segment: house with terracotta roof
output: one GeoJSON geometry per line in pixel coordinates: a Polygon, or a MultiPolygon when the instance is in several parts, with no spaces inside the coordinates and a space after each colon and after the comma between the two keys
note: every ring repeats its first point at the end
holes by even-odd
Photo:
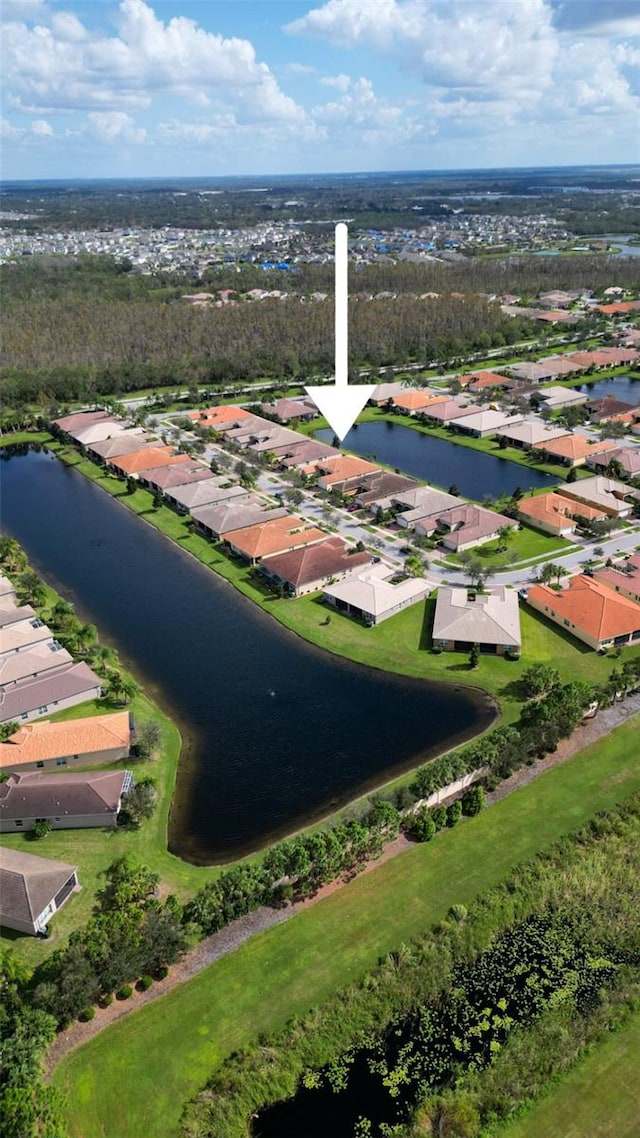
{"type": "Polygon", "coordinates": [[[635,502],[640,501],[640,491],[634,489],[629,485],[603,475],[596,475],[571,483],[565,483],[560,491],[564,497],[599,508],[609,517],[620,518],[624,519],[631,516],[635,502]]]}
{"type": "Polygon", "coordinates": [[[45,931],[51,918],[79,887],[77,867],[61,862],[40,857],[15,849],[0,847],[0,926],[29,935],[35,935],[45,931]]]}
{"type": "Polygon", "coordinates": [[[392,397],[391,402],[393,409],[408,415],[414,415],[428,407],[432,406],[445,401],[447,397],[443,395],[437,395],[427,389],[421,390],[417,390],[405,389],[404,393],[392,397]]]}
{"type": "Polygon", "coordinates": [[[261,561],[260,572],[270,583],[284,590],[287,595],[297,597],[318,591],[327,585],[343,579],[348,575],[372,563],[371,555],[365,551],[359,552],[335,535],[321,542],[297,548],[288,552],[265,557],[261,561]]]}
{"type": "Polygon", "coordinates": [[[534,609],[595,650],[640,643],[640,606],[600,581],[584,575],[572,577],[567,586],[557,591],[545,585],[537,584],[528,589],[527,602],[534,609]]]}
{"type": "Polygon", "coordinates": [[[478,371],[480,372],[469,373],[470,382],[466,385],[468,390],[475,393],[488,390],[497,389],[507,390],[515,386],[514,381],[498,373],[490,371],[478,371]]]}
{"type": "Polygon", "coordinates": [[[621,301],[608,304],[597,305],[595,309],[606,315],[610,315],[617,316],[640,310],[640,300],[632,300],[628,301],[621,301]]]}
{"type": "Polygon", "coordinates": [[[555,439],[547,440],[534,444],[532,449],[541,451],[549,455],[552,460],[570,466],[579,466],[584,464],[589,455],[611,451],[616,449],[617,445],[613,440],[593,440],[588,436],[578,433],[571,433],[555,439]]]}
{"type": "Polygon", "coordinates": [[[104,827],[116,827],[123,796],[133,785],[132,771],[120,770],[61,774],[41,772],[12,772],[6,780],[0,783],[0,833],[28,832],[40,821],[48,822],[53,830],[104,827]]]}
{"type": "Polygon", "coordinates": [[[627,597],[635,602],[640,604],[640,553],[634,553],[616,566],[606,567],[594,573],[594,578],[611,588],[616,592],[627,597]]]}
{"type": "Polygon", "coordinates": [[[300,518],[294,515],[285,514],[284,516],[256,523],[246,528],[227,532],[224,536],[224,542],[234,554],[254,565],[264,557],[280,553],[284,553],[300,547],[314,544],[325,540],[327,536],[326,532],[316,527],[309,526],[300,518]]]}
{"type": "Polygon", "coordinates": [[[466,503],[440,513],[437,517],[418,520],[415,524],[416,534],[430,536],[436,533],[440,544],[445,548],[458,553],[485,543],[498,537],[502,528],[518,528],[518,521],[471,503],[466,503]]]}
{"type": "Polygon", "coordinates": [[[590,521],[603,519],[606,515],[602,509],[573,501],[557,492],[552,491],[547,493],[521,499],[518,504],[518,514],[523,522],[534,528],[559,537],[570,537],[577,527],[577,517],[585,518],[590,521]]]}
{"type": "Polygon", "coordinates": [[[448,651],[470,651],[474,644],[478,644],[482,653],[502,655],[519,652],[521,645],[520,618],[517,591],[498,584],[481,592],[463,587],[439,587],[437,595],[432,636],[433,646],[448,651]]]}
{"type": "Polygon", "coordinates": [[[0,743],[0,768],[7,770],[31,771],[78,767],[101,766],[118,762],[129,757],[133,728],[133,718],[129,711],[121,711],[98,716],[58,722],[44,721],[22,725],[7,741],[0,743]]]}
{"type": "Polygon", "coordinates": [[[151,446],[151,445],[130,453],[110,458],[107,464],[110,469],[124,477],[135,477],[145,470],[150,468],[174,464],[183,462],[185,458],[184,454],[179,454],[173,446],[151,446]]]}
{"type": "Polygon", "coordinates": [[[353,455],[338,454],[335,458],[322,459],[303,469],[304,473],[317,477],[317,484],[322,489],[344,491],[357,487],[363,475],[378,472],[380,468],[374,464],[353,455]]]}
{"type": "Polygon", "coordinates": [[[323,591],[323,601],[342,613],[360,619],[368,626],[374,626],[428,596],[431,587],[424,579],[411,577],[394,582],[395,572],[381,561],[359,572],[351,573],[342,581],[327,586],[323,591]]]}
{"type": "Polygon", "coordinates": [[[233,405],[220,406],[189,412],[188,417],[195,424],[218,430],[223,426],[229,426],[254,417],[248,410],[233,405]]]}

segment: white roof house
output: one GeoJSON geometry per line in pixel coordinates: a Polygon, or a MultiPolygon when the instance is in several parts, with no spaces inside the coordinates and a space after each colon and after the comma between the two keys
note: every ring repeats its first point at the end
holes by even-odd
{"type": "Polygon", "coordinates": [[[533,397],[543,401],[545,406],[553,410],[568,406],[576,406],[585,403],[589,397],[586,394],[572,389],[559,386],[552,386],[542,389],[535,393],[533,397]]]}
{"type": "Polygon", "coordinates": [[[405,528],[410,528],[420,519],[440,514],[447,509],[455,507],[461,504],[460,498],[446,492],[427,486],[418,486],[418,487],[392,495],[392,505],[399,507],[408,507],[408,509],[398,513],[396,517],[397,524],[405,528]]]}
{"type": "Polygon", "coordinates": [[[486,437],[495,433],[502,428],[521,422],[523,415],[506,415],[499,411],[491,409],[484,409],[473,415],[466,415],[462,418],[454,420],[456,429],[479,437],[486,437]]]}
{"type": "Polygon", "coordinates": [[[375,625],[429,595],[430,586],[424,579],[411,577],[395,584],[390,581],[395,572],[389,566],[380,562],[361,572],[350,575],[347,579],[327,587],[323,591],[323,600],[344,613],[361,618],[367,625],[375,625]]]}
{"type": "Polygon", "coordinates": [[[562,493],[564,497],[584,502],[592,506],[602,508],[609,516],[624,517],[631,515],[634,500],[640,500],[640,491],[634,489],[629,485],[602,475],[597,475],[570,484],[566,483],[562,487],[562,493]]]}
{"type": "Polygon", "coordinates": [[[498,438],[505,438],[514,445],[526,447],[561,437],[567,434],[566,429],[549,426],[539,418],[535,417],[514,425],[504,427],[497,432],[498,438]]]}
{"type": "Polygon", "coordinates": [[[450,650],[468,650],[470,645],[478,644],[483,652],[502,654],[506,651],[520,650],[521,640],[518,594],[513,590],[499,584],[482,593],[462,587],[442,587],[438,590],[432,638],[434,646],[450,650]]]}

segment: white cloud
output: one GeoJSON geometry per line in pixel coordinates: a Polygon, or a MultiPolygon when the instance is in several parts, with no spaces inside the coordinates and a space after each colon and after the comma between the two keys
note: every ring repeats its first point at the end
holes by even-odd
{"type": "Polygon", "coordinates": [[[88,123],[88,131],[96,141],[106,144],[110,144],[118,140],[127,143],[139,144],[144,142],[147,136],[146,130],[137,127],[129,114],[121,111],[110,111],[108,112],[90,112],[87,117],[88,123]]]}
{"type": "Polygon", "coordinates": [[[340,74],[335,76],[328,76],[321,78],[320,82],[327,87],[331,87],[343,92],[347,91],[351,83],[350,77],[345,74],[340,74]]]}
{"type": "Polygon", "coordinates": [[[194,20],[179,16],[164,23],[144,0],[122,0],[116,15],[117,36],[91,33],[72,12],[54,13],[49,24],[9,23],[4,32],[4,73],[14,101],[34,112],[79,108],[121,111],[148,107],[158,94],[174,94],[202,107],[215,98],[242,104],[246,114],[253,101],[259,108],[259,118],[301,122],[305,112],[280,89],[267,64],[257,61],[253,45],[246,39],[224,37],[204,30],[194,20]]]}
{"type": "Polygon", "coordinates": [[[31,130],[32,134],[38,137],[51,137],[54,135],[54,131],[50,123],[41,119],[32,121],[31,126],[31,130]]]}
{"type": "Polygon", "coordinates": [[[315,66],[303,64],[296,62],[291,62],[280,69],[287,74],[311,75],[316,74],[317,70],[315,66]]]}
{"type": "Polygon", "coordinates": [[[17,128],[5,118],[0,118],[0,136],[6,139],[15,141],[23,136],[25,132],[22,128],[17,128]]]}

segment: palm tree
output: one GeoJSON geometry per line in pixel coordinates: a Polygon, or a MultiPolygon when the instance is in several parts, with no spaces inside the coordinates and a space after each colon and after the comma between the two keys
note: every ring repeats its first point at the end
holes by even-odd
{"type": "Polygon", "coordinates": [[[17,573],[24,571],[27,565],[27,558],[25,552],[17,541],[8,535],[2,535],[0,538],[0,561],[7,571],[17,573]]]}

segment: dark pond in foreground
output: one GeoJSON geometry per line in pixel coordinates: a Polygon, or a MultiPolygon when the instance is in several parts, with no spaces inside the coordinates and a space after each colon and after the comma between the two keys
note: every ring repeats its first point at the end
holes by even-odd
{"type": "MultiPolygon", "coordinates": [[[[557,485],[558,479],[527,466],[523,466],[496,456],[454,443],[433,435],[424,434],[409,427],[383,420],[358,424],[345,436],[344,447],[362,456],[372,455],[382,463],[446,489],[455,483],[462,495],[481,502],[485,496],[496,497],[511,493],[518,485],[522,490],[557,485]]],[[[329,428],[315,432],[315,438],[331,443],[334,434],[329,428]]]]}
{"type": "Polygon", "coordinates": [[[162,696],[181,727],[186,741],[170,823],[170,849],[190,861],[206,863],[235,857],[295,829],[406,768],[488,726],[494,713],[487,699],[467,690],[401,678],[348,663],[304,643],[96,486],[49,454],[32,452],[1,462],[4,527],[23,543],[35,565],[76,602],[79,611],[113,641],[154,693],[162,696]]]}

